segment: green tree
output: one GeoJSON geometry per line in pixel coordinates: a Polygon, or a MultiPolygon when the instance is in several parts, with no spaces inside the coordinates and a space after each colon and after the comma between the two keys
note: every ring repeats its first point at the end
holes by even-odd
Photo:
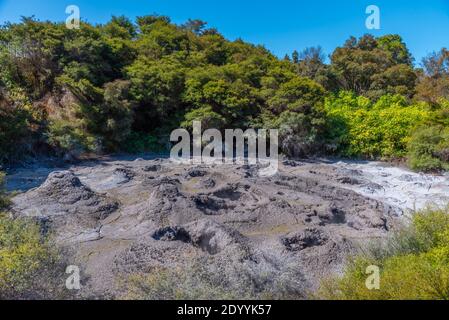
{"type": "Polygon", "coordinates": [[[434,125],[432,126],[423,126],[414,132],[409,143],[408,154],[408,159],[410,167],[415,170],[424,171],[440,171],[444,169],[449,170],[449,131],[448,127],[434,125]]]}
{"type": "Polygon", "coordinates": [[[7,98],[3,96],[0,87],[0,164],[8,161],[13,161],[19,158],[21,152],[26,152],[25,141],[29,138],[30,134],[28,126],[29,114],[25,106],[18,103],[14,104],[10,99],[15,97],[16,95],[7,98]]]}
{"type": "Polygon", "coordinates": [[[413,58],[402,38],[398,35],[392,35],[390,34],[377,38],[378,46],[383,50],[384,50],[390,54],[391,58],[395,64],[404,64],[412,67],[413,58]]]}
{"type": "Polygon", "coordinates": [[[136,27],[127,17],[123,16],[112,16],[111,20],[103,27],[104,31],[109,37],[126,39],[131,40],[137,36],[137,31],[136,27]]]}
{"type": "Polygon", "coordinates": [[[438,105],[440,99],[449,99],[449,50],[443,47],[439,52],[435,52],[426,57],[422,61],[422,66],[424,67],[424,71],[421,75],[416,90],[417,92],[415,97],[420,100],[423,100],[432,104],[433,105],[438,105]]]}
{"type": "Polygon", "coordinates": [[[299,55],[298,51],[295,50],[292,54],[292,59],[293,63],[297,64],[298,62],[299,64],[299,55]]]}
{"type": "Polygon", "coordinates": [[[99,111],[101,112],[96,118],[96,126],[99,133],[104,138],[104,144],[107,150],[119,150],[121,146],[129,136],[131,132],[131,127],[133,120],[133,111],[131,102],[129,100],[129,95],[130,81],[116,80],[105,85],[104,96],[104,100],[99,111]]]}
{"type": "Polygon", "coordinates": [[[198,35],[202,34],[208,23],[201,20],[196,19],[192,20],[193,19],[188,19],[188,21],[184,24],[181,26],[187,30],[192,32],[198,35]]]}
{"type": "Polygon", "coordinates": [[[170,56],[158,61],[143,57],[140,57],[130,66],[126,69],[127,75],[131,82],[130,94],[136,106],[133,126],[136,131],[149,132],[157,126],[164,126],[169,127],[173,126],[174,118],[178,119],[177,114],[182,111],[182,105],[181,96],[184,91],[185,81],[185,73],[183,65],[174,57],[170,56]]]}
{"type": "Polygon", "coordinates": [[[192,129],[193,121],[200,121],[202,125],[202,130],[213,129],[225,129],[226,121],[224,117],[217,113],[213,111],[211,106],[205,106],[200,108],[192,110],[185,115],[185,119],[182,123],[181,126],[188,129],[192,129]]]}
{"type": "Polygon", "coordinates": [[[321,47],[319,46],[317,47],[312,47],[304,49],[299,55],[299,61],[297,64],[297,71],[299,75],[303,77],[307,77],[315,81],[320,84],[326,89],[333,92],[336,88],[336,81],[335,76],[332,72],[331,67],[325,63],[326,57],[321,47]]]}
{"type": "Polygon", "coordinates": [[[399,36],[389,35],[377,39],[370,35],[366,35],[358,39],[352,37],[346,42],[345,46],[337,48],[331,56],[332,70],[337,78],[339,86],[342,90],[347,90],[376,99],[386,94],[402,94],[411,97],[414,93],[414,89],[416,77],[412,68],[409,54],[407,49],[399,36]]]}
{"type": "Polygon", "coordinates": [[[290,156],[297,157],[304,157],[308,155],[316,153],[323,137],[325,122],[325,118],[323,106],[324,96],[324,89],[318,84],[307,78],[295,77],[289,81],[280,85],[272,97],[267,102],[269,113],[263,113],[264,121],[266,126],[279,128],[280,132],[280,140],[282,151],[290,156]]]}
{"type": "Polygon", "coordinates": [[[248,127],[252,119],[258,114],[259,106],[258,90],[250,83],[252,79],[244,77],[249,75],[245,73],[247,66],[243,63],[241,64],[229,65],[222,67],[213,66],[208,68],[195,69],[188,73],[186,81],[186,89],[182,100],[188,105],[190,109],[202,108],[206,107],[226,119],[226,124],[229,128],[236,127],[248,127]]]}

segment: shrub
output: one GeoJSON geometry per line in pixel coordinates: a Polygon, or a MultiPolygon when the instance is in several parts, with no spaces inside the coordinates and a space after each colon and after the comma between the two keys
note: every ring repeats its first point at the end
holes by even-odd
{"type": "Polygon", "coordinates": [[[0,173],[0,211],[5,208],[9,205],[9,200],[4,189],[4,182],[5,174],[1,172],[0,173]]]}
{"type": "Polygon", "coordinates": [[[449,168],[449,160],[445,154],[449,147],[449,130],[436,126],[430,127],[422,127],[414,133],[409,144],[408,162],[411,168],[415,170],[426,171],[438,171],[449,168]]]}
{"type": "Polygon", "coordinates": [[[0,213],[0,299],[56,299],[68,297],[63,287],[65,283],[63,279],[64,269],[60,253],[46,240],[41,235],[39,225],[35,223],[21,219],[11,219],[0,213]]]}
{"type": "Polygon", "coordinates": [[[4,213],[1,210],[5,210],[9,204],[9,200],[3,188],[4,178],[4,174],[0,172],[0,299],[54,299],[67,298],[68,295],[63,286],[65,282],[63,278],[64,274],[64,260],[59,250],[49,243],[49,242],[41,233],[40,227],[37,223],[23,219],[11,219],[4,213]]]}
{"type": "Polygon", "coordinates": [[[124,141],[123,145],[123,149],[127,152],[133,153],[150,152],[163,152],[167,151],[165,146],[159,140],[156,136],[150,134],[139,132],[131,132],[128,139],[124,141]]]}
{"type": "Polygon", "coordinates": [[[185,120],[181,124],[181,126],[187,129],[192,129],[193,121],[200,121],[202,126],[202,130],[213,129],[225,129],[226,119],[218,113],[214,112],[210,106],[207,106],[192,110],[185,115],[185,120]]]}
{"type": "Polygon", "coordinates": [[[435,115],[428,125],[420,127],[412,136],[408,146],[408,159],[410,167],[415,170],[426,171],[434,171],[449,170],[449,128],[446,126],[449,118],[447,114],[447,109],[437,111],[435,115]]]}
{"type": "Polygon", "coordinates": [[[261,265],[251,266],[247,264],[214,264],[207,258],[197,258],[182,267],[165,268],[161,266],[152,268],[150,272],[133,274],[122,283],[126,289],[125,299],[152,300],[200,300],[215,299],[220,300],[239,299],[276,299],[305,298],[305,290],[302,276],[294,265],[288,265],[276,271],[266,269],[261,265]]]}
{"type": "Polygon", "coordinates": [[[291,157],[305,157],[316,154],[321,140],[320,134],[321,132],[320,128],[322,123],[320,119],[312,117],[302,113],[297,113],[289,111],[285,111],[274,121],[275,126],[279,128],[280,147],[282,151],[285,154],[291,157]]]}
{"type": "Polygon", "coordinates": [[[325,92],[322,86],[309,79],[305,78],[296,77],[291,80],[281,85],[274,94],[267,102],[269,111],[262,115],[264,127],[279,128],[279,135],[281,151],[287,155],[293,157],[305,157],[316,154],[323,139],[322,135],[324,131],[325,119],[325,115],[323,107],[324,96],[325,92]]]}
{"type": "Polygon", "coordinates": [[[199,279],[192,278],[192,274],[186,274],[185,270],[162,268],[155,268],[150,274],[136,274],[131,276],[129,280],[129,285],[126,299],[145,300],[172,300],[187,299],[191,300],[196,299],[218,298],[227,299],[235,298],[232,293],[222,288],[212,286],[205,281],[198,281],[199,279]]]}
{"type": "Polygon", "coordinates": [[[129,89],[130,83],[127,81],[118,80],[106,84],[104,91],[104,100],[100,108],[100,111],[95,120],[96,131],[103,137],[105,147],[109,150],[118,150],[121,144],[128,138],[131,131],[132,117],[133,119],[132,105],[129,101],[129,89]]]}
{"type": "Polygon", "coordinates": [[[328,118],[328,138],[331,145],[332,143],[339,154],[350,157],[377,158],[393,158],[402,157],[407,154],[407,146],[412,132],[419,124],[430,118],[432,111],[424,104],[408,105],[403,97],[396,95],[383,96],[374,104],[367,98],[356,96],[352,93],[342,92],[337,96],[332,96],[326,99],[325,106],[328,118]]]}
{"type": "Polygon", "coordinates": [[[23,146],[24,139],[28,136],[28,121],[27,123],[28,113],[23,109],[24,108],[6,105],[8,104],[3,105],[2,97],[0,91],[0,163],[8,160],[12,160],[18,156],[20,152],[19,146],[23,146]]]}
{"type": "Polygon", "coordinates": [[[400,230],[384,244],[378,244],[369,248],[366,252],[353,258],[343,276],[324,280],[317,296],[326,299],[361,300],[369,299],[374,300],[381,300],[392,299],[396,300],[409,299],[449,299],[449,206],[445,209],[427,209],[414,215],[411,225],[400,230]],[[367,277],[366,268],[371,265],[379,266],[380,270],[380,290],[368,290],[365,284],[367,277]]]}
{"type": "Polygon", "coordinates": [[[99,145],[99,140],[94,136],[90,134],[83,129],[82,121],[78,119],[73,119],[72,121],[60,119],[60,120],[51,121],[48,127],[47,137],[49,144],[59,150],[70,153],[77,156],[85,152],[94,151],[98,151],[99,145]]]}

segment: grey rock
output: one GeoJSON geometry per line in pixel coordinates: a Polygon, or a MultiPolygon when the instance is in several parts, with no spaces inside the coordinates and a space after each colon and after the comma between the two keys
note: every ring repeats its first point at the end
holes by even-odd
{"type": "Polygon", "coordinates": [[[281,241],[288,251],[300,251],[309,248],[322,245],[328,241],[328,237],[321,231],[315,228],[309,228],[302,231],[289,234],[281,238],[281,241]]]}

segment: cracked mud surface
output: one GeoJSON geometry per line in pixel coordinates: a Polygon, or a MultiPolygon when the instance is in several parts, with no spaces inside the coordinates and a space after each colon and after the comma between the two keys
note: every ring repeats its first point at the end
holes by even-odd
{"type": "Polygon", "coordinates": [[[73,264],[80,264],[88,277],[85,294],[98,294],[114,297],[120,295],[118,281],[133,273],[150,272],[157,267],[182,268],[194,261],[203,261],[211,272],[219,273],[230,285],[240,281],[238,276],[243,270],[259,290],[281,279],[294,286],[299,295],[315,288],[323,277],[341,271],[347,255],[355,251],[361,243],[386,236],[410,209],[424,207],[427,201],[447,203],[449,199],[449,176],[425,176],[376,163],[336,162],[338,163],[284,161],[280,166],[279,173],[272,177],[259,177],[257,167],[244,165],[196,166],[176,165],[165,159],[137,160],[90,161],[68,168],[14,172],[8,179],[8,188],[26,191],[13,198],[16,215],[35,217],[45,225],[46,230],[53,233],[58,244],[69,247],[74,253],[73,264]]]}

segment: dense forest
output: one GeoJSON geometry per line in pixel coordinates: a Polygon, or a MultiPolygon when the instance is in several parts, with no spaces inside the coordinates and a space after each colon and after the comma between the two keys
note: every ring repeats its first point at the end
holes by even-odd
{"type": "Polygon", "coordinates": [[[305,157],[319,154],[368,159],[407,159],[412,169],[429,171],[449,169],[449,51],[444,48],[416,63],[399,35],[351,37],[327,57],[319,47],[296,51],[280,60],[262,46],[248,44],[241,40],[229,41],[203,21],[192,19],[181,25],[172,24],[169,17],[150,15],[137,18],[135,23],[124,17],[112,17],[108,23],[101,25],[82,23],[80,30],[68,30],[63,23],[43,22],[24,17],[21,23],[6,23],[0,30],[0,163],[12,163],[20,158],[47,155],[74,157],[87,153],[160,151],[167,147],[168,134],[175,128],[191,126],[193,119],[201,120],[204,128],[279,128],[282,152],[290,157],[305,157]]]}

